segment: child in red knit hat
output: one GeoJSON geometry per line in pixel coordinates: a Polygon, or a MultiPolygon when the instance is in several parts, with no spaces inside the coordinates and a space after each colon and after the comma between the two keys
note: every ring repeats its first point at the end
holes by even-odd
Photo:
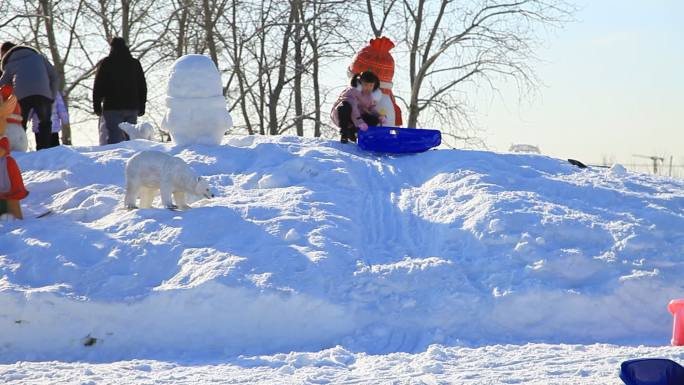
{"type": "Polygon", "coordinates": [[[340,127],[341,143],[356,142],[356,134],[359,129],[364,131],[367,130],[369,125],[374,126],[385,123],[385,117],[380,114],[376,109],[376,105],[382,94],[379,89],[380,85],[380,81],[376,75],[368,70],[352,77],[351,86],[344,89],[333,106],[331,113],[331,118],[336,125],[340,127]]]}

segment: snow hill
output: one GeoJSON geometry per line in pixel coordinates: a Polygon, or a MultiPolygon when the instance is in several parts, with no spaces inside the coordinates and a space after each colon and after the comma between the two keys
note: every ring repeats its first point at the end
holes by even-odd
{"type": "Polygon", "coordinates": [[[197,359],[296,351],[318,351],[339,345],[352,351],[374,354],[424,351],[431,344],[474,347],[502,343],[567,343],[668,344],[672,319],[665,307],[671,298],[684,297],[684,181],[627,172],[623,168],[581,170],[562,160],[542,156],[439,149],[418,155],[390,156],[366,153],[353,146],[325,140],[291,137],[231,136],[220,146],[176,146],[139,140],[101,147],[58,147],[37,152],[15,154],[31,194],[23,203],[26,221],[0,222],[0,356],[5,363],[20,360],[117,360],[139,358],[197,359]],[[138,151],[153,148],[182,158],[208,180],[218,197],[196,201],[189,211],[174,211],[158,208],[124,211],[124,162],[138,151]],[[53,214],[35,218],[49,208],[53,214]]]}

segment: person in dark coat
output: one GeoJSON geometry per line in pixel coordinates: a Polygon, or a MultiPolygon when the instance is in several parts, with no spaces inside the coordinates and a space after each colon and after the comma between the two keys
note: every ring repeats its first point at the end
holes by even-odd
{"type": "Polygon", "coordinates": [[[45,56],[34,49],[26,46],[16,45],[10,42],[4,42],[0,48],[0,70],[3,74],[0,78],[0,86],[12,84],[21,109],[22,118],[22,125],[25,131],[29,114],[32,110],[39,120],[38,133],[36,133],[36,146],[37,150],[48,148],[58,145],[59,141],[55,143],[52,139],[52,128],[51,115],[54,96],[59,90],[59,79],[53,67],[45,56]]]}
{"type": "Polygon", "coordinates": [[[99,131],[100,135],[100,145],[119,143],[128,139],[125,133],[119,127],[119,123],[126,122],[136,125],[138,116],[144,116],[147,97],[147,87],[144,72],[138,59],[133,58],[123,38],[115,37],[110,44],[110,54],[99,62],[95,78],[93,90],[93,103],[94,113],[100,117],[99,131]]]}

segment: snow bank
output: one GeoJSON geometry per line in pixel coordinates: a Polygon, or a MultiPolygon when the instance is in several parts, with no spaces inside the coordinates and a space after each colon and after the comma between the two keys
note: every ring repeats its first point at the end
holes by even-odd
{"type": "Polygon", "coordinates": [[[562,161],[544,156],[445,150],[395,157],[365,153],[352,146],[323,140],[286,137],[228,137],[222,146],[177,147],[139,140],[104,147],[58,148],[16,155],[31,195],[23,202],[28,220],[0,223],[0,353],[5,361],[63,359],[114,359],[176,357],[209,357],[324,349],[337,345],[365,353],[417,352],[434,343],[471,346],[504,342],[668,344],[671,325],[666,302],[683,294],[684,182],[660,177],[599,169],[580,170],[562,161]],[[209,181],[218,198],[195,201],[191,210],[176,212],[158,208],[129,211],[123,210],[124,163],[130,156],[143,149],[156,149],[182,158],[209,181]],[[49,207],[55,213],[39,219],[34,218],[49,207]]]}
{"type": "Polygon", "coordinates": [[[368,355],[364,353],[354,353],[339,346],[313,353],[292,352],[265,356],[229,358],[218,361],[203,362],[179,360],[173,361],[143,360],[118,361],[109,363],[73,362],[21,362],[11,365],[0,365],[0,380],[4,383],[39,384],[161,384],[262,384],[266,385],[289,384],[448,384],[471,385],[494,384],[557,385],[625,385],[618,377],[620,361],[643,357],[659,357],[682,360],[678,349],[663,347],[625,347],[600,344],[588,345],[561,345],[527,344],[523,346],[499,345],[474,348],[432,345],[422,352],[413,354],[395,353],[384,355],[368,355]]]}

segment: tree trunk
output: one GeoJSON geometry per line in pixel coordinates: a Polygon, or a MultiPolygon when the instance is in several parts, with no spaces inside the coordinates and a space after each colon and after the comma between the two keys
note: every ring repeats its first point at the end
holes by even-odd
{"type": "Polygon", "coordinates": [[[279,135],[278,118],[277,111],[281,93],[286,83],[286,68],[289,45],[290,37],[296,12],[294,7],[290,7],[290,12],[287,25],[283,35],[280,55],[278,59],[278,75],[276,85],[271,90],[269,94],[268,110],[269,112],[269,135],[279,135]]]}
{"type": "Polygon", "coordinates": [[[187,51],[187,42],[188,24],[190,1],[186,0],[180,0],[179,3],[182,8],[178,17],[178,36],[176,40],[175,51],[175,55],[177,59],[184,55],[187,51]]]}
{"type": "Polygon", "coordinates": [[[232,7],[232,18],[231,23],[233,43],[233,56],[234,70],[237,77],[240,93],[240,97],[244,100],[240,104],[243,117],[249,135],[253,135],[254,131],[247,108],[247,98],[245,86],[245,81],[246,81],[241,64],[243,59],[242,52],[243,43],[241,38],[238,38],[238,32],[237,28],[238,16],[237,12],[238,4],[238,0],[233,0],[232,7]]]}
{"type": "Polygon", "coordinates": [[[203,19],[205,36],[210,56],[212,60],[218,68],[219,66],[218,56],[215,39],[214,32],[213,10],[208,0],[203,0],[202,4],[203,6],[203,19]]]}
{"type": "MultiPolygon", "coordinates": [[[[59,92],[64,89],[66,83],[65,74],[65,67],[57,44],[57,40],[55,34],[53,3],[49,0],[40,0],[42,14],[44,17],[46,35],[52,63],[59,79],[59,92]]],[[[71,129],[69,124],[62,127],[62,141],[64,145],[72,145],[71,136],[71,129]]],[[[64,102],[67,107],[68,98],[64,96],[64,102]]]]}
{"type": "Polygon", "coordinates": [[[300,14],[302,11],[302,7],[301,0],[292,0],[291,5],[293,7],[294,17],[294,48],[295,54],[294,59],[295,63],[294,87],[295,105],[295,123],[297,136],[304,136],[303,117],[302,86],[302,75],[304,68],[302,53],[302,21],[300,18],[300,14]]]}
{"type": "Polygon", "coordinates": [[[130,30],[131,26],[129,22],[130,16],[130,0],[121,0],[122,11],[121,28],[121,36],[127,44],[130,44],[130,30]]]}

